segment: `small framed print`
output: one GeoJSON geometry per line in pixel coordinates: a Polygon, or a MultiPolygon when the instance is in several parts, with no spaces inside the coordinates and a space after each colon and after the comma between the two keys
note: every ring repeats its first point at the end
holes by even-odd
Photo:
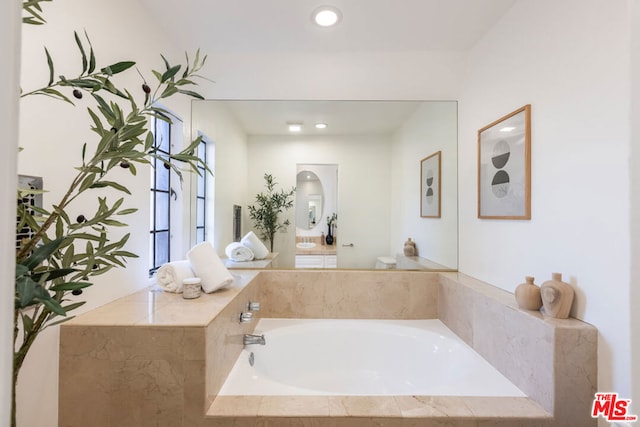
{"type": "Polygon", "coordinates": [[[527,220],[531,219],[531,150],[530,146],[531,106],[527,105],[478,130],[478,218],[485,219],[506,219],[527,220]]]}
{"type": "Polygon", "coordinates": [[[421,168],[420,175],[421,179],[420,190],[421,194],[420,203],[420,216],[424,218],[441,218],[441,150],[421,160],[421,168]]]}

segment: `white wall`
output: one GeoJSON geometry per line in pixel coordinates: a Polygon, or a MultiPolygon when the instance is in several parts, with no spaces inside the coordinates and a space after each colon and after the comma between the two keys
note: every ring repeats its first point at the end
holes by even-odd
{"type": "MultiPolygon", "coordinates": [[[[43,6],[48,25],[23,27],[22,71],[21,86],[26,91],[47,84],[48,72],[43,46],[47,45],[56,66],[56,74],[78,75],[81,62],[73,37],[74,29],[82,34],[85,29],[89,34],[96,52],[98,67],[105,66],[120,60],[137,60],[139,70],[150,80],[154,79],[149,70],[164,68],[160,53],[175,63],[183,60],[185,51],[171,49],[160,28],[155,28],[146,20],[146,12],[136,3],[118,0],[107,3],[89,3],[77,0],[58,0],[43,6]]],[[[95,139],[89,130],[90,120],[86,112],[89,101],[86,97],[75,107],[43,97],[32,97],[21,102],[20,143],[24,150],[19,156],[18,173],[43,176],[45,188],[51,191],[45,196],[45,205],[56,202],[69,183],[73,172],[72,166],[80,163],[80,151],[83,142],[93,143],[95,139]]],[[[126,206],[139,208],[138,212],[125,220],[131,225],[127,230],[132,233],[127,249],[140,255],[140,259],[132,260],[125,269],[114,270],[107,275],[98,277],[79,299],[88,301],[77,313],[99,306],[148,285],[149,173],[148,168],[140,167],[136,178],[129,176],[124,169],[115,173],[113,178],[126,184],[135,196],[127,199],[126,206]]],[[[24,365],[19,383],[19,424],[26,426],[55,426],[57,418],[57,380],[59,332],[55,326],[44,332],[35,343],[24,365]]],[[[92,212],[96,209],[94,196],[81,199],[70,209],[72,218],[85,211],[92,212]]],[[[167,102],[168,107],[189,123],[189,100],[167,102]]],[[[133,92],[140,90],[141,80],[135,71],[119,80],[133,92]]],[[[110,202],[116,201],[117,194],[107,192],[110,202]]],[[[199,88],[206,93],[206,84],[199,88]]]]}
{"type": "MultiPolygon", "coordinates": [[[[382,136],[272,137],[251,136],[249,140],[249,184],[250,204],[254,203],[254,195],[264,190],[264,173],[271,173],[282,188],[287,189],[296,185],[297,163],[338,164],[338,198],[337,203],[339,214],[336,232],[338,247],[338,267],[347,266],[351,268],[374,268],[376,256],[386,255],[388,250],[390,211],[389,203],[390,185],[390,139],[382,136]],[[340,246],[353,242],[354,248],[340,246]]],[[[278,233],[275,240],[274,250],[280,253],[278,267],[293,267],[295,251],[295,228],[292,224],[286,233],[278,233]]],[[[295,217],[294,209],[290,209],[283,218],[294,223],[295,217]]]]}
{"type": "Polygon", "coordinates": [[[20,15],[21,7],[18,1],[0,3],[0,57],[4,58],[4,66],[0,68],[0,80],[3,94],[0,98],[0,126],[3,130],[4,141],[0,146],[0,196],[3,201],[0,211],[0,223],[2,227],[0,234],[3,244],[0,250],[0,282],[6,285],[0,287],[0,358],[0,427],[10,426],[13,350],[13,312],[14,290],[8,284],[13,283],[15,270],[13,236],[15,232],[12,220],[15,216],[16,164],[18,142],[18,102],[20,43],[20,15]]]}
{"type": "Polygon", "coordinates": [[[640,286],[636,285],[640,282],[640,239],[636,238],[640,235],[640,191],[640,80],[637,76],[640,72],[640,4],[637,0],[632,3],[631,26],[631,77],[631,152],[629,165],[631,171],[630,184],[631,209],[630,222],[631,226],[630,235],[636,237],[631,239],[631,274],[630,283],[635,284],[630,287],[629,307],[631,315],[630,329],[631,351],[631,370],[632,388],[631,397],[635,403],[633,413],[638,414],[640,406],[640,309],[640,286]]]}
{"type": "Polygon", "coordinates": [[[416,243],[419,256],[449,267],[456,268],[458,252],[457,166],[457,102],[429,102],[422,105],[393,136],[392,161],[391,224],[390,247],[393,255],[403,252],[403,244],[410,236],[416,243]],[[441,150],[441,218],[420,218],[420,160],[441,150]]]}
{"type": "Polygon", "coordinates": [[[192,107],[192,114],[193,120],[192,127],[194,134],[199,130],[207,136],[215,146],[215,164],[209,166],[213,168],[215,187],[214,191],[215,202],[213,220],[214,233],[212,242],[218,254],[222,256],[227,245],[233,241],[233,204],[242,206],[243,215],[242,234],[246,234],[250,228],[246,220],[248,192],[247,187],[248,180],[247,137],[241,127],[227,109],[218,103],[194,101],[192,107]]]}
{"type": "Polygon", "coordinates": [[[599,390],[616,392],[630,397],[630,240],[629,103],[630,83],[628,1],[578,0],[545,0],[533,1],[520,0],[471,51],[459,103],[460,239],[460,271],[511,291],[528,275],[536,276],[537,284],[549,279],[552,271],[561,272],[577,291],[573,314],[596,326],[599,331],[599,390]],[[528,221],[478,220],[476,216],[476,177],[477,129],[528,103],[532,104],[532,219],[528,221]]]}

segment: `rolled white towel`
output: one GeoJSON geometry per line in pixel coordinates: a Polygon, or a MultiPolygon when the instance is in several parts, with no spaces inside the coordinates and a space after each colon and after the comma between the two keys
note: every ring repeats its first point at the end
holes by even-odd
{"type": "Polygon", "coordinates": [[[255,234],[253,231],[249,231],[241,240],[241,244],[253,251],[254,258],[259,260],[268,257],[269,251],[259,238],[255,234]]]}
{"type": "Polygon", "coordinates": [[[183,280],[186,279],[195,277],[194,273],[188,260],[181,260],[167,263],[161,266],[156,273],[156,282],[162,287],[164,291],[178,293],[183,293],[183,280]]]}
{"type": "Polygon", "coordinates": [[[242,262],[249,261],[253,260],[254,255],[251,249],[243,245],[239,242],[234,242],[225,247],[225,253],[230,260],[238,262],[242,262]]]}
{"type": "Polygon", "coordinates": [[[196,276],[200,278],[202,282],[201,284],[203,289],[206,293],[210,293],[227,286],[233,284],[233,277],[220,259],[210,242],[203,242],[190,249],[187,253],[187,257],[191,263],[191,266],[196,276]]]}

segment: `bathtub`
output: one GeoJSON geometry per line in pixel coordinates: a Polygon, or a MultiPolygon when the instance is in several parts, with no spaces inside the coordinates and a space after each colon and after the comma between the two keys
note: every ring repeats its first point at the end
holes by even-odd
{"type": "Polygon", "coordinates": [[[249,345],[244,348],[220,390],[219,395],[314,395],[401,396],[406,395],[439,396],[500,396],[523,397],[526,395],[437,319],[421,320],[376,320],[286,319],[264,318],[257,323],[254,334],[265,334],[266,345],[249,345]]]}

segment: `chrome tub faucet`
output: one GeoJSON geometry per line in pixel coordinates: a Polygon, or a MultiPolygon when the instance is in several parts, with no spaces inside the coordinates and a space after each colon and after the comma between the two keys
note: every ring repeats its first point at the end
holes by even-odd
{"type": "Polygon", "coordinates": [[[243,344],[246,345],[255,345],[253,344],[265,345],[266,343],[264,335],[245,334],[243,338],[243,344]]]}

